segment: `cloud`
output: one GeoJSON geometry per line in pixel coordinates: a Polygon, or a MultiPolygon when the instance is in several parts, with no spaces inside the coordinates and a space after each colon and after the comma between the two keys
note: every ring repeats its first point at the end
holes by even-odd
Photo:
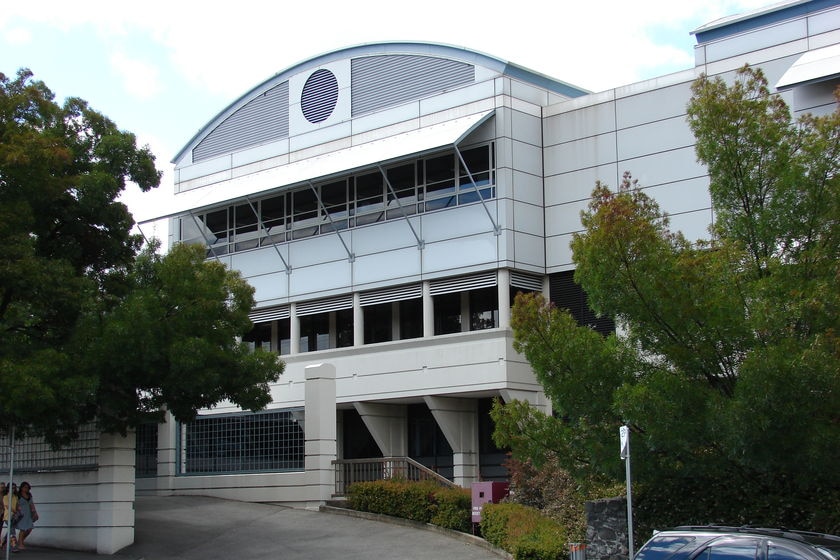
{"type": "Polygon", "coordinates": [[[131,57],[120,50],[112,54],[109,61],[113,70],[121,79],[123,88],[130,96],[142,100],[147,100],[158,96],[164,89],[160,79],[158,68],[152,63],[131,57]]]}
{"type": "Polygon", "coordinates": [[[29,30],[21,27],[15,27],[7,30],[3,35],[5,41],[11,45],[21,46],[30,44],[32,40],[32,35],[29,30]]]}

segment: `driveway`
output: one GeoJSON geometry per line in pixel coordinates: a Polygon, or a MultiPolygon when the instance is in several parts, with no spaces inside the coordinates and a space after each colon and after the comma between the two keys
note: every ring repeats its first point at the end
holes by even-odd
{"type": "MultiPolygon", "coordinates": [[[[487,547],[485,542],[467,535],[459,535],[397,522],[389,522],[337,513],[308,511],[267,504],[257,504],[193,496],[138,497],[136,501],[135,543],[110,557],[116,560],[228,560],[232,557],[253,560],[318,560],[334,558],[344,560],[435,560],[446,559],[471,560],[497,560],[503,556],[487,547]]],[[[31,547],[15,556],[15,560],[90,560],[106,557],[94,554],[42,548],[37,547],[37,527],[31,538],[31,547]]]]}

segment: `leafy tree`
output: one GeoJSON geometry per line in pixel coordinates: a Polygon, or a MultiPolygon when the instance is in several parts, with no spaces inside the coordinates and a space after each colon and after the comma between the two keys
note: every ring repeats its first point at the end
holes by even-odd
{"type": "Polygon", "coordinates": [[[498,443],[512,445],[514,453],[538,462],[550,453],[582,481],[587,473],[605,480],[621,478],[617,439],[618,425],[629,423],[633,436],[633,465],[640,492],[637,513],[644,523],[769,523],[838,531],[840,523],[840,359],[838,317],[840,266],[840,110],[824,117],[804,116],[794,122],[783,99],[770,93],[761,71],[744,67],[732,85],[703,76],[695,82],[687,118],[696,138],[698,159],[708,167],[715,220],[710,240],[693,242],[669,228],[668,218],[627,174],[616,193],[599,183],[582,221],[585,231],[572,239],[575,274],[595,312],[615,317],[620,334],[603,337],[576,325],[566,311],[555,309],[537,296],[518,296],[512,318],[516,348],[526,355],[555,407],[553,418],[516,404],[495,407],[498,443]]]}
{"type": "Polygon", "coordinates": [[[148,147],[138,148],[134,134],[123,131],[81,99],[69,98],[60,106],[44,82],[35,81],[28,70],[20,70],[14,80],[0,73],[0,239],[0,407],[0,427],[42,435],[54,442],[73,436],[79,425],[98,417],[105,429],[123,431],[140,421],[140,413],[166,406],[181,419],[189,419],[196,409],[226,398],[247,407],[263,407],[267,398],[266,382],[277,377],[282,367],[260,356],[248,356],[233,338],[251,328],[246,315],[253,302],[252,293],[238,276],[200,258],[198,251],[181,247],[162,259],[151,249],[138,256],[143,240],[131,232],[134,222],[127,208],[116,199],[130,181],[145,191],[158,186],[161,177],[148,147]]]}

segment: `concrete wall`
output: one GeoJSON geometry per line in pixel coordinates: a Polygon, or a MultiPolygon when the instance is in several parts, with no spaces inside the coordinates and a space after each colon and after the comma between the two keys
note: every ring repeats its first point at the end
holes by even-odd
{"type": "Polygon", "coordinates": [[[134,542],[135,446],[134,434],[124,438],[117,435],[104,434],[100,436],[98,468],[90,470],[66,470],[62,471],[22,472],[14,476],[15,483],[19,484],[25,480],[31,484],[33,497],[40,517],[28,541],[34,545],[88,551],[104,554],[111,554],[134,542]]]}

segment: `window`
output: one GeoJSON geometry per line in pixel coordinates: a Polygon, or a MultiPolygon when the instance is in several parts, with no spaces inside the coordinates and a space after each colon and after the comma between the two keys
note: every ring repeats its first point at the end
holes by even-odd
{"type": "Polygon", "coordinates": [[[353,194],[355,225],[360,226],[385,220],[385,187],[381,172],[377,171],[355,177],[353,194]]]}
{"type": "Polygon", "coordinates": [[[330,348],[329,341],[329,313],[321,313],[319,314],[303,316],[299,318],[300,324],[300,352],[306,352],[320,350],[325,350],[330,348]]]}
{"type": "Polygon", "coordinates": [[[335,320],[336,344],[337,348],[351,347],[354,343],[354,334],[353,309],[345,309],[334,312],[335,320]]]}
{"type": "Polygon", "coordinates": [[[419,338],[423,336],[423,318],[422,299],[414,299],[404,300],[399,302],[399,339],[402,340],[415,338],[419,338]]]}
{"type": "Polygon", "coordinates": [[[489,143],[460,150],[465,166],[454,150],[450,150],[388,167],[384,178],[380,169],[372,169],[319,184],[313,188],[310,184],[301,185],[289,191],[213,210],[199,215],[180,217],[180,238],[182,242],[207,244],[209,257],[257,248],[384,221],[398,219],[426,211],[431,211],[495,198],[494,143],[489,143]]]}
{"type": "Polygon", "coordinates": [[[434,297],[434,335],[440,335],[461,332],[461,293],[451,293],[437,296],[434,297]]]}
{"type": "Polygon", "coordinates": [[[252,351],[258,348],[268,351],[272,351],[272,325],[269,321],[262,323],[255,323],[251,331],[243,336],[242,340],[249,346],[252,351]]]}
{"type": "Polygon", "coordinates": [[[263,413],[200,417],[186,425],[185,451],[181,472],[186,474],[302,470],[304,466],[304,435],[291,411],[274,411],[263,413]]]}
{"type": "Polygon", "coordinates": [[[392,312],[393,303],[382,303],[384,304],[371,305],[363,307],[364,326],[364,344],[368,344],[391,341],[393,339],[392,312]]]}
{"type": "Polygon", "coordinates": [[[470,318],[470,331],[489,329],[498,327],[499,318],[498,307],[498,292],[496,287],[489,287],[470,291],[469,296],[470,318]]]}
{"type": "Polygon", "coordinates": [[[715,543],[707,548],[696,557],[697,560],[755,560],[757,551],[756,542],[751,540],[745,540],[741,542],[732,542],[719,544],[715,543]]]}

